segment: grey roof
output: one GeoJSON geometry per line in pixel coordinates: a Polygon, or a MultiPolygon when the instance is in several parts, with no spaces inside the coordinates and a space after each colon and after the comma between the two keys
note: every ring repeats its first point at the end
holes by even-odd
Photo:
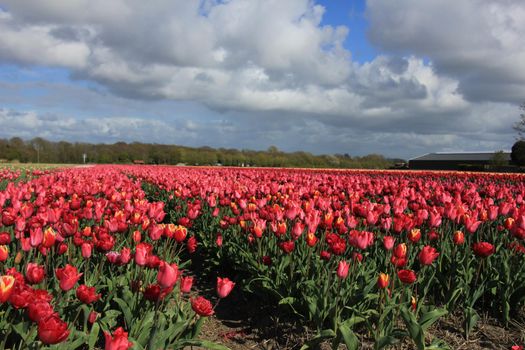
{"type": "MultiPolygon", "coordinates": [[[[472,152],[450,153],[440,153],[429,153],[422,156],[410,159],[410,161],[472,161],[490,161],[496,152],[472,152]]],[[[510,152],[504,152],[504,154],[510,162],[510,152]]]]}

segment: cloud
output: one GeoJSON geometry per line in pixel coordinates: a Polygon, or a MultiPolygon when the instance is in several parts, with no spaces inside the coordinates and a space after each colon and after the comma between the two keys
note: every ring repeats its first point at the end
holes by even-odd
{"type": "Polygon", "coordinates": [[[515,103],[521,103],[525,94],[525,42],[522,37],[525,32],[525,3],[520,0],[466,0],[462,1],[448,0],[430,0],[426,1],[408,0],[393,1],[383,0],[368,0],[367,5],[367,16],[370,21],[370,38],[374,43],[391,52],[416,54],[430,59],[439,74],[443,74],[458,80],[458,91],[470,101],[497,101],[515,103]]]}
{"type": "Polygon", "coordinates": [[[311,0],[206,0],[107,1],[97,0],[43,0],[36,2],[0,0],[0,63],[26,67],[58,67],[70,73],[71,83],[0,82],[0,115],[10,126],[2,135],[33,135],[26,125],[38,125],[44,138],[111,142],[118,139],[201,145],[265,149],[272,143],[287,151],[303,149],[314,152],[362,154],[373,152],[404,156],[429,150],[503,148],[512,138],[510,127],[517,116],[517,108],[512,105],[525,96],[524,43],[517,34],[524,32],[524,5],[517,1],[445,0],[409,1],[368,0],[366,14],[370,22],[370,38],[385,51],[365,64],[353,61],[351,49],[344,46],[350,27],[323,24],[324,8],[311,0]],[[85,88],[79,81],[94,82],[95,88],[85,88]],[[8,114],[21,113],[19,122],[8,114]]]}

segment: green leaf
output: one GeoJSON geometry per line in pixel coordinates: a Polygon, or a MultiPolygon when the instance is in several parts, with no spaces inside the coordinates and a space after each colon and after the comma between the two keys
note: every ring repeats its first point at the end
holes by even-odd
{"type": "Polygon", "coordinates": [[[410,337],[414,342],[419,350],[425,350],[424,335],[424,331],[417,321],[414,314],[410,311],[403,305],[400,309],[400,313],[402,317],[405,322],[410,337]]]}
{"type": "Polygon", "coordinates": [[[349,350],[357,350],[359,346],[359,342],[358,339],[355,334],[349,327],[344,324],[340,324],[339,330],[342,336],[344,342],[348,349],[349,350]]]}
{"type": "Polygon", "coordinates": [[[375,346],[375,350],[379,350],[385,348],[383,347],[394,345],[398,343],[401,339],[408,335],[407,333],[400,330],[394,330],[394,331],[376,340],[375,346]]]}
{"type": "Polygon", "coordinates": [[[350,329],[351,329],[356,325],[365,321],[365,318],[357,316],[354,316],[349,319],[346,320],[341,324],[350,329]]]}
{"type": "Polygon", "coordinates": [[[285,297],[280,300],[278,304],[281,305],[287,304],[289,305],[293,305],[295,303],[296,299],[297,298],[291,297],[285,297]]]}
{"type": "Polygon", "coordinates": [[[100,327],[98,323],[94,323],[91,329],[88,340],[88,345],[89,349],[93,349],[98,339],[99,331],[100,331],[100,327]]]}
{"type": "Polygon", "coordinates": [[[132,313],[126,302],[120,298],[116,297],[113,300],[119,305],[123,313],[125,321],[127,328],[129,328],[132,323],[133,319],[132,313]]]}
{"type": "Polygon", "coordinates": [[[470,333],[473,329],[477,323],[479,319],[479,315],[478,314],[472,307],[469,307],[465,309],[465,331],[467,339],[470,333]]]}
{"type": "Polygon", "coordinates": [[[448,311],[442,308],[436,308],[431,311],[423,313],[419,320],[419,324],[423,330],[424,331],[425,331],[434,323],[441,317],[447,314],[449,312],[448,311]]]}
{"type": "Polygon", "coordinates": [[[86,334],[82,332],[76,331],[71,333],[74,333],[69,336],[71,339],[76,339],[72,342],[67,344],[67,349],[70,350],[74,350],[80,347],[86,343],[86,334]]]}

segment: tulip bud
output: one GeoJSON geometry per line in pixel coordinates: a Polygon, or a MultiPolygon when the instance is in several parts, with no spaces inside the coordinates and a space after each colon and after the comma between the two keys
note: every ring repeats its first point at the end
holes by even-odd
{"type": "Polygon", "coordinates": [[[348,262],[341,260],[338,265],[337,274],[337,275],[340,279],[344,279],[348,276],[349,268],[350,264],[348,262]]]}
{"type": "Polygon", "coordinates": [[[409,240],[413,243],[417,243],[421,238],[421,233],[420,229],[416,228],[414,228],[409,232],[407,236],[409,240]]]}
{"type": "Polygon", "coordinates": [[[378,287],[381,289],[385,289],[389,284],[389,275],[384,273],[380,273],[378,279],[378,287]]]}
{"type": "Polygon", "coordinates": [[[217,289],[216,287],[218,297],[220,298],[224,298],[229,295],[231,291],[235,285],[236,284],[227,278],[223,278],[217,277],[217,289]]]}
{"type": "Polygon", "coordinates": [[[9,250],[7,246],[5,245],[0,245],[0,262],[2,262],[6,261],[9,255],[9,250]]]}
{"type": "Polygon", "coordinates": [[[453,241],[455,245],[460,245],[464,244],[465,240],[464,233],[461,231],[456,231],[453,236],[453,241]]]}
{"type": "Polygon", "coordinates": [[[92,253],[92,246],[90,243],[84,242],[83,244],[82,242],[81,249],[82,257],[86,259],[88,259],[91,257],[92,253]]]}

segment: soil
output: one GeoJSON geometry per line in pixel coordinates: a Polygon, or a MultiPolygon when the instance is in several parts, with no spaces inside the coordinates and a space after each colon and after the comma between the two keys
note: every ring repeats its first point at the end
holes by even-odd
{"type": "MultiPolygon", "coordinates": [[[[200,338],[224,345],[233,350],[273,350],[277,349],[290,350],[300,349],[306,340],[314,336],[313,331],[303,326],[299,326],[297,322],[283,314],[277,309],[269,305],[265,305],[253,297],[244,295],[237,290],[227,298],[222,300],[216,309],[216,314],[208,319],[201,332],[200,338]]],[[[435,337],[444,341],[451,349],[464,350],[493,349],[503,349],[510,350],[513,345],[525,345],[525,320],[523,313],[519,318],[521,322],[515,321],[505,328],[496,319],[483,315],[467,341],[465,337],[461,326],[463,322],[461,315],[450,315],[441,319],[429,329],[427,337],[427,345],[435,337]]],[[[373,341],[365,334],[358,334],[362,349],[373,349],[373,341]]],[[[389,348],[402,350],[417,349],[410,339],[403,340],[405,341],[389,348]]],[[[320,345],[320,350],[327,350],[331,348],[329,343],[324,343],[320,345]]],[[[201,350],[194,346],[192,350],[201,350]]]]}
{"type": "MultiPolygon", "coordinates": [[[[263,300],[252,294],[242,292],[241,286],[236,286],[227,298],[221,299],[215,310],[215,314],[205,322],[199,338],[221,344],[233,350],[299,350],[304,343],[315,336],[315,330],[309,328],[271,303],[263,300]]],[[[426,340],[428,345],[435,338],[442,340],[453,350],[476,350],[483,349],[510,350],[513,345],[525,345],[525,309],[522,309],[506,328],[495,318],[482,314],[475,329],[471,333],[468,340],[464,337],[463,324],[463,318],[461,313],[446,316],[440,319],[427,331],[426,340]]],[[[203,262],[193,259],[192,269],[200,278],[195,279],[200,283],[195,286],[199,293],[212,300],[217,300],[215,290],[215,278],[203,269],[203,262]]],[[[361,349],[374,349],[373,339],[367,334],[358,334],[361,349]]],[[[418,349],[409,338],[387,349],[402,350],[418,349]]],[[[330,342],[320,344],[320,350],[331,350],[330,342]]],[[[233,272],[226,269],[218,273],[224,276],[234,276],[233,272]]],[[[203,349],[195,346],[184,350],[199,350],[203,349]]],[[[343,345],[340,349],[347,349],[343,345]]]]}

